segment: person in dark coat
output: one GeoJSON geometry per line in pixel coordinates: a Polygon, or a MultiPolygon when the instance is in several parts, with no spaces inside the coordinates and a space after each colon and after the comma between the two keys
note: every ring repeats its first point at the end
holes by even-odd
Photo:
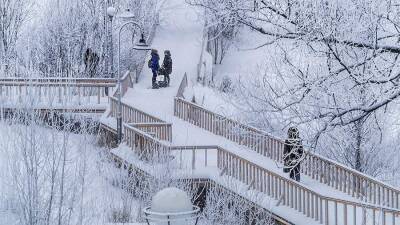
{"type": "Polygon", "coordinates": [[[152,77],[152,81],[153,85],[155,84],[158,73],[158,72],[160,68],[159,62],[160,58],[156,49],[152,49],[151,52],[151,58],[149,62],[149,66],[152,71],[153,76],[152,77]]]}
{"type": "Polygon", "coordinates": [[[98,64],[100,59],[98,55],[90,48],[87,48],[85,52],[84,56],[85,72],[92,78],[95,76],[97,67],[98,64]]]}
{"type": "Polygon", "coordinates": [[[165,76],[168,85],[169,87],[170,79],[170,75],[172,72],[172,61],[171,54],[169,50],[165,50],[164,53],[164,58],[161,70],[162,70],[164,76],[165,76]]]}
{"type": "Polygon", "coordinates": [[[283,154],[284,164],[284,172],[289,172],[290,176],[290,178],[296,180],[296,181],[300,181],[300,164],[303,159],[304,155],[304,151],[301,140],[300,138],[298,129],[294,127],[290,127],[288,130],[288,139],[285,140],[284,150],[283,154]]]}

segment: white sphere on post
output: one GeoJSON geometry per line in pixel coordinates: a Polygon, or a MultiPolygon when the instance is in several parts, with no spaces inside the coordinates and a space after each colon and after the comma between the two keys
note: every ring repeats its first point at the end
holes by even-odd
{"type": "Polygon", "coordinates": [[[196,225],[198,221],[200,209],[199,207],[192,205],[191,200],[188,194],[184,191],[173,187],[163,189],[159,192],[152,198],[151,207],[148,207],[143,210],[146,219],[148,223],[151,221],[158,225],[196,225]]]}
{"type": "Polygon", "coordinates": [[[108,16],[113,17],[116,15],[117,11],[115,7],[109,6],[111,7],[108,7],[106,11],[108,16]]]}

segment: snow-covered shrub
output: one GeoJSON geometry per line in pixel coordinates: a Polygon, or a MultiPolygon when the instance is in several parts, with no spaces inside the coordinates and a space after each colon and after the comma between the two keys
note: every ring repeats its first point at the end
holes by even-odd
{"type": "MultiPolygon", "coordinates": [[[[253,205],[247,200],[233,193],[221,186],[216,184],[211,186],[207,193],[206,202],[206,206],[202,212],[204,220],[202,222],[206,225],[233,225],[231,224],[240,225],[246,225],[250,224],[255,225],[271,225],[275,224],[272,218],[270,213],[266,210],[262,209],[258,206],[253,205]]],[[[230,183],[230,187],[234,187],[236,184],[230,183]]],[[[259,200],[255,195],[254,198],[255,201],[259,200]]]]}
{"type": "Polygon", "coordinates": [[[219,89],[221,92],[228,93],[232,92],[234,89],[232,80],[228,76],[224,76],[220,84],[219,89]]]}

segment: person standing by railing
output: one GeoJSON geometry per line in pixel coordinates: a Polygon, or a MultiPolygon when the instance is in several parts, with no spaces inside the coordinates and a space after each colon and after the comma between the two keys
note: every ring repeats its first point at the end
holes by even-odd
{"type": "Polygon", "coordinates": [[[288,130],[288,139],[285,140],[284,151],[283,160],[284,158],[284,172],[289,172],[290,176],[290,178],[295,180],[299,182],[300,180],[300,164],[303,158],[304,154],[304,150],[302,144],[302,142],[300,138],[298,129],[295,127],[290,127],[288,130]]]}

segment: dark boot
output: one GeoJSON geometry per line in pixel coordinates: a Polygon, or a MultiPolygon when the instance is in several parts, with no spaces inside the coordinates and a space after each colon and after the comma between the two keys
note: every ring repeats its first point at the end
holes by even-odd
{"type": "Polygon", "coordinates": [[[158,71],[152,70],[153,75],[152,78],[152,85],[153,89],[158,88],[158,85],[156,84],[157,72],[158,71]]]}

